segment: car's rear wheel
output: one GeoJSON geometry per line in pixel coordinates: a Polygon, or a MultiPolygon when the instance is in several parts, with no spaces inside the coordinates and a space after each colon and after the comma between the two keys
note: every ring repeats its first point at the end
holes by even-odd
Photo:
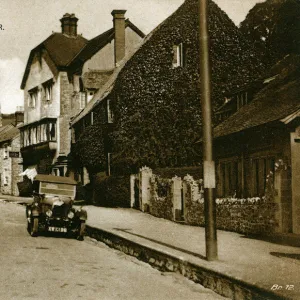
{"type": "Polygon", "coordinates": [[[36,237],[38,234],[38,226],[39,222],[38,217],[37,219],[36,217],[32,219],[31,223],[30,234],[32,237],[36,237]]]}

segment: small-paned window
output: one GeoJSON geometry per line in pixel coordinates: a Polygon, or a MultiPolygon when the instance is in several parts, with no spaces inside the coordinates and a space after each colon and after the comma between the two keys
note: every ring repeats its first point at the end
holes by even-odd
{"type": "Polygon", "coordinates": [[[181,67],[184,67],[185,65],[185,61],[186,61],[184,45],[183,43],[180,43],[173,46],[173,64],[172,62],[173,68],[181,67]]]}

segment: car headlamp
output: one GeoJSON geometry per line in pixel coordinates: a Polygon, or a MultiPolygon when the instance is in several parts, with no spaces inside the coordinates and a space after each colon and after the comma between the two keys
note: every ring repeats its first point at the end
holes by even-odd
{"type": "Polygon", "coordinates": [[[52,216],[52,211],[51,210],[47,210],[46,213],[47,216],[50,217],[52,216]]]}
{"type": "Polygon", "coordinates": [[[72,219],[72,217],[73,219],[75,215],[73,211],[70,211],[68,214],[68,218],[72,219]]]}

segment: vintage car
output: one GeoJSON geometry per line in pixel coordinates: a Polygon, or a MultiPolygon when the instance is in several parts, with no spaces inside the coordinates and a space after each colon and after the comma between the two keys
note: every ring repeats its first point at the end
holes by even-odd
{"type": "Polygon", "coordinates": [[[33,202],[26,207],[27,229],[31,236],[36,237],[39,232],[58,232],[63,233],[68,236],[74,236],[79,240],[83,240],[83,238],[87,216],[87,212],[83,208],[76,209],[73,207],[76,191],[76,182],[72,178],[49,175],[43,175],[39,174],[34,178],[33,185],[33,202]]]}

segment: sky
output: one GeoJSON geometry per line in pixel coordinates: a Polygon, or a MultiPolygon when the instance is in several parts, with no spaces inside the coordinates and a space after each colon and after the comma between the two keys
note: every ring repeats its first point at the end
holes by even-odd
{"type": "MultiPolygon", "coordinates": [[[[127,9],[126,17],[146,34],[152,30],[160,23],[175,11],[185,0],[72,0],[2,0],[0,14],[0,93],[1,113],[8,113],[14,112],[17,106],[23,106],[23,92],[20,87],[26,64],[30,51],[54,32],[61,32],[61,24],[59,20],[65,13],[74,13],[79,18],[78,25],[78,33],[82,33],[85,38],[90,39],[112,27],[112,20],[111,11],[114,9],[127,9]]],[[[215,0],[219,7],[226,12],[237,26],[244,19],[250,9],[258,2],[263,2],[263,0],[215,0]]]]}

